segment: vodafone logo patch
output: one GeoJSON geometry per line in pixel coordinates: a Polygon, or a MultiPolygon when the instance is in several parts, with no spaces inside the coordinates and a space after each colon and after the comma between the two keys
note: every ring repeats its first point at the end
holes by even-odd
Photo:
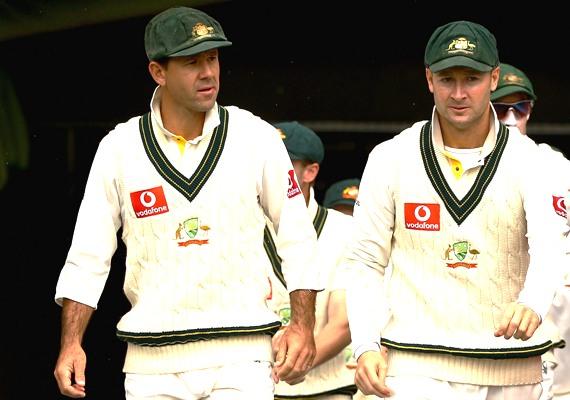
{"type": "Polygon", "coordinates": [[[407,229],[431,231],[440,231],[440,204],[422,203],[404,203],[404,209],[405,225],[407,229]]]}
{"type": "Polygon", "coordinates": [[[562,196],[552,196],[553,200],[553,206],[555,213],[565,218],[567,217],[567,215],[565,203],[565,198],[562,196]]]}
{"type": "Polygon", "coordinates": [[[288,173],[288,189],[287,194],[288,198],[291,198],[301,193],[301,191],[296,180],[295,174],[294,170],[289,170],[288,173]]]}
{"type": "Polygon", "coordinates": [[[137,218],[143,218],[168,212],[168,207],[162,187],[161,186],[153,188],[130,193],[131,202],[133,206],[134,211],[137,218]]]}

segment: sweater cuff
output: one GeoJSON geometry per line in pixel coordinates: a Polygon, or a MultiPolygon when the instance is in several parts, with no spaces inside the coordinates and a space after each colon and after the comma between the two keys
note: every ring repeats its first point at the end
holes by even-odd
{"type": "Polygon", "coordinates": [[[356,347],[353,354],[355,360],[357,361],[360,356],[361,355],[365,352],[370,351],[380,352],[380,344],[377,342],[373,342],[365,344],[356,347]]]}

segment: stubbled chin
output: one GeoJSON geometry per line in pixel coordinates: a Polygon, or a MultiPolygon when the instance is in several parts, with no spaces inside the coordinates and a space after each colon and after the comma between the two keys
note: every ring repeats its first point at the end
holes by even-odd
{"type": "Polygon", "coordinates": [[[207,96],[206,98],[198,99],[197,98],[196,104],[196,108],[203,112],[210,110],[214,105],[216,100],[216,96],[207,96]]]}

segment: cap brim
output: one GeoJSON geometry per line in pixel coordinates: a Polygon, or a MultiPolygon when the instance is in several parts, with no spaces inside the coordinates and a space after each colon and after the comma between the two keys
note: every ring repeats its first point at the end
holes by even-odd
{"type": "Polygon", "coordinates": [[[514,85],[508,85],[498,89],[491,93],[491,101],[494,101],[498,99],[514,93],[524,93],[529,96],[530,99],[535,100],[537,99],[536,95],[526,88],[522,86],[514,85]]]}
{"type": "Polygon", "coordinates": [[[436,62],[429,66],[429,69],[433,72],[439,72],[446,69],[454,67],[465,67],[473,69],[482,72],[487,72],[492,71],[493,67],[474,60],[470,58],[463,56],[455,56],[453,57],[447,58],[440,61],[436,62]]]}
{"type": "Polygon", "coordinates": [[[297,155],[297,154],[290,152],[292,151],[287,150],[290,158],[292,160],[301,160],[302,158],[302,157],[297,155]]]}
{"type": "Polygon", "coordinates": [[[208,40],[195,45],[172,54],[168,57],[173,57],[188,56],[198,54],[215,48],[226,47],[232,45],[232,42],[223,40],[208,40]]]}
{"type": "Polygon", "coordinates": [[[356,203],[355,202],[354,200],[344,199],[337,199],[339,200],[331,201],[326,203],[326,207],[331,208],[338,205],[343,205],[352,206],[356,203]]]}

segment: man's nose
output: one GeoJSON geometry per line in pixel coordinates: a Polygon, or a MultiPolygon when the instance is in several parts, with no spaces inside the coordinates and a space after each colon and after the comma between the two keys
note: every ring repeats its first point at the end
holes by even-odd
{"type": "Polygon", "coordinates": [[[511,106],[507,111],[504,118],[502,122],[506,125],[509,126],[516,126],[517,124],[517,120],[514,109],[511,106]]]}

